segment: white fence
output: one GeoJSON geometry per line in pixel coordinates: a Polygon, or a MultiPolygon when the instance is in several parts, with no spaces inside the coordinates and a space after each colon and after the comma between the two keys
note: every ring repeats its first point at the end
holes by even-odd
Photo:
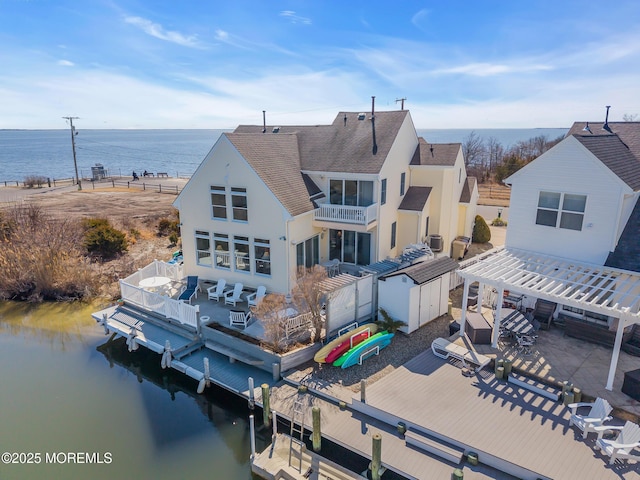
{"type": "Polygon", "coordinates": [[[150,277],[159,276],[167,277],[174,281],[181,281],[183,278],[183,269],[182,265],[177,264],[170,264],[162,261],[154,260],[153,262],[127,277],[124,280],[127,284],[135,286],[139,285],[140,281],[150,277]]]}
{"type": "Polygon", "coordinates": [[[129,303],[161,315],[168,319],[176,320],[182,324],[190,326],[197,329],[198,306],[193,306],[187,303],[173,299],[167,296],[152,292],[138,286],[142,280],[156,276],[169,278],[172,282],[180,282],[183,277],[183,270],[180,264],[169,264],[165,262],[155,260],[151,264],[147,265],[125,279],[120,281],[121,298],[129,303]]]}
{"type": "Polygon", "coordinates": [[[193,306],[185,302],[179,301],[163,295],[148,291],[140,287],[134,286],[129,284],[125,281],[121,279],[120,284],[121,295],[122,299],[130,303],[179,322],[184,325],[188,325],[197,330],[197,319],[199,308],[197,305],[193,306]]]}
{"type": "Polygon", "coordinates": [[[363,277],[353,277],[354,280],[333,290],[328,295],[327,308],[327,319],[328,317],[327,333],[335,331],[350,323],[372,316],[373,312],[373,279],[372,275],[367,275],[363,277]]]}

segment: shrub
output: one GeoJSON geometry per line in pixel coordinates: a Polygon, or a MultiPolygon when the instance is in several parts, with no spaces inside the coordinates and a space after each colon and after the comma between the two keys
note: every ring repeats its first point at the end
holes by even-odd
{"type": "Polygon", "coordinates": [[[92,218],[83,220],[83,224],[85,228],[84,245],[88,252],[95,255],[100,255],[106,258],[110,258],[127,250],[128,244],[125,233],[111,226],[108,220],[99,218],[92,218]]]}
{"type": "Polygon", "coordinates": [[[377,324],[380,330],[385,330],[391,333],[396,333],[398,329],[404,326],[407,326],[407,323],[400,320],[394,320],[388,313],[385,309],[379,308],[380,315],[382,319],[378,318],[375,323],[377,324]]]}
{"type": "Polygon", "coordinates": [[[25,187],[31,188],[36,187],[40,188],[42,185],[47,184],[48,181],[46,177],[42,176],[32,175],[25,177],[24,183],[25,187]]]}
{"type": "Polygon", "coordinates": [[[503,226],[507,226],[507,222],[505,221],[501,218],[496,218],[492,221],[491,225],[494,226],[498,226],[502,227],[503,226]]]}
{"type": "Polygon", "coordinates": [[[475,243],[488,243],[491,239],[491,232],[486,222],[482,216],[476,214],[475,220],[475,224],[473,229],[472,240],[475,243]]]}
{"type": "Polygon", "coordinates": [[[171,245],[177,245],[179,238],[178,234],[174,232],[169,235],[169,240],[171,243],[171,245]]]}
{"type": "Polygon", "coordinates": [[[165,236],[170,235],[174,233],[179,236],[180,232],[179,223],[178,219],[161,218],[158,223],[158,236],[165,236]]]}

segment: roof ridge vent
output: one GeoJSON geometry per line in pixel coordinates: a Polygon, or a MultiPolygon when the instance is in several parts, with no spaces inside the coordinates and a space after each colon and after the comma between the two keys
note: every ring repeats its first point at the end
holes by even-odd
{"type": "Polygon", "coordinates": [[[279,133],[280,129],[280,127],[278,126],[274,127],[273,126],[272,133],[279,133]]]}
{"type": "Polygon", "coordinates": [[[366,116],[366,114],[364,113],[359,113],[358,116],[358,120],[365,120],[366,116]]]}

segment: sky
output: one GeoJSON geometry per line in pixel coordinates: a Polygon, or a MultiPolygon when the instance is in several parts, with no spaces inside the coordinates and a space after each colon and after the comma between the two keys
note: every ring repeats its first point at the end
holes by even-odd
{"type": "Polygon", "coordinates": [[[640,5],[637,0],[591,2],[567,0],[448,0],[444,1],[312,0],[269,1],[215,0],[0,0],[0,128],[45,129],[67,128],[64,116],[80,117],[73,124],[85,129],[180,128],[233,128],[239,124],[261,124],[264,110],[269,125],[330,124],[339,111],[370,111],[373,95],[376,110],[400,110],[402,98],[417,128],[567,128],[575,121],[604,121],[605,105],[611,105],[609,121],[621,121],[624,115],[640,117],[640,5]]]}

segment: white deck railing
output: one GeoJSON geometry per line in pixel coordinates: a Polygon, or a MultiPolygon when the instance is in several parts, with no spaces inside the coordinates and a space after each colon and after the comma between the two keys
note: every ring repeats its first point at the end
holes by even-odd
{"type": "Polygon", "coordinates": [[[314,220],[348,223],[363,225],[367,225],[377,219],[377,204],[373,204],[366,207],[330,204],[322,204],[314,211],[314,220]]]}
{"type": "Polygon", "coordinates": [[[170,264],[162,261],[154,260],[153,262],[127,277],[124,280],[127,284],[135,286],[139,285],[140,281],[150,277],[159,276],[167,277],[176,282],[182,281],[183,277],[184,277],[182,265],[177,264],[170,264]]]}

